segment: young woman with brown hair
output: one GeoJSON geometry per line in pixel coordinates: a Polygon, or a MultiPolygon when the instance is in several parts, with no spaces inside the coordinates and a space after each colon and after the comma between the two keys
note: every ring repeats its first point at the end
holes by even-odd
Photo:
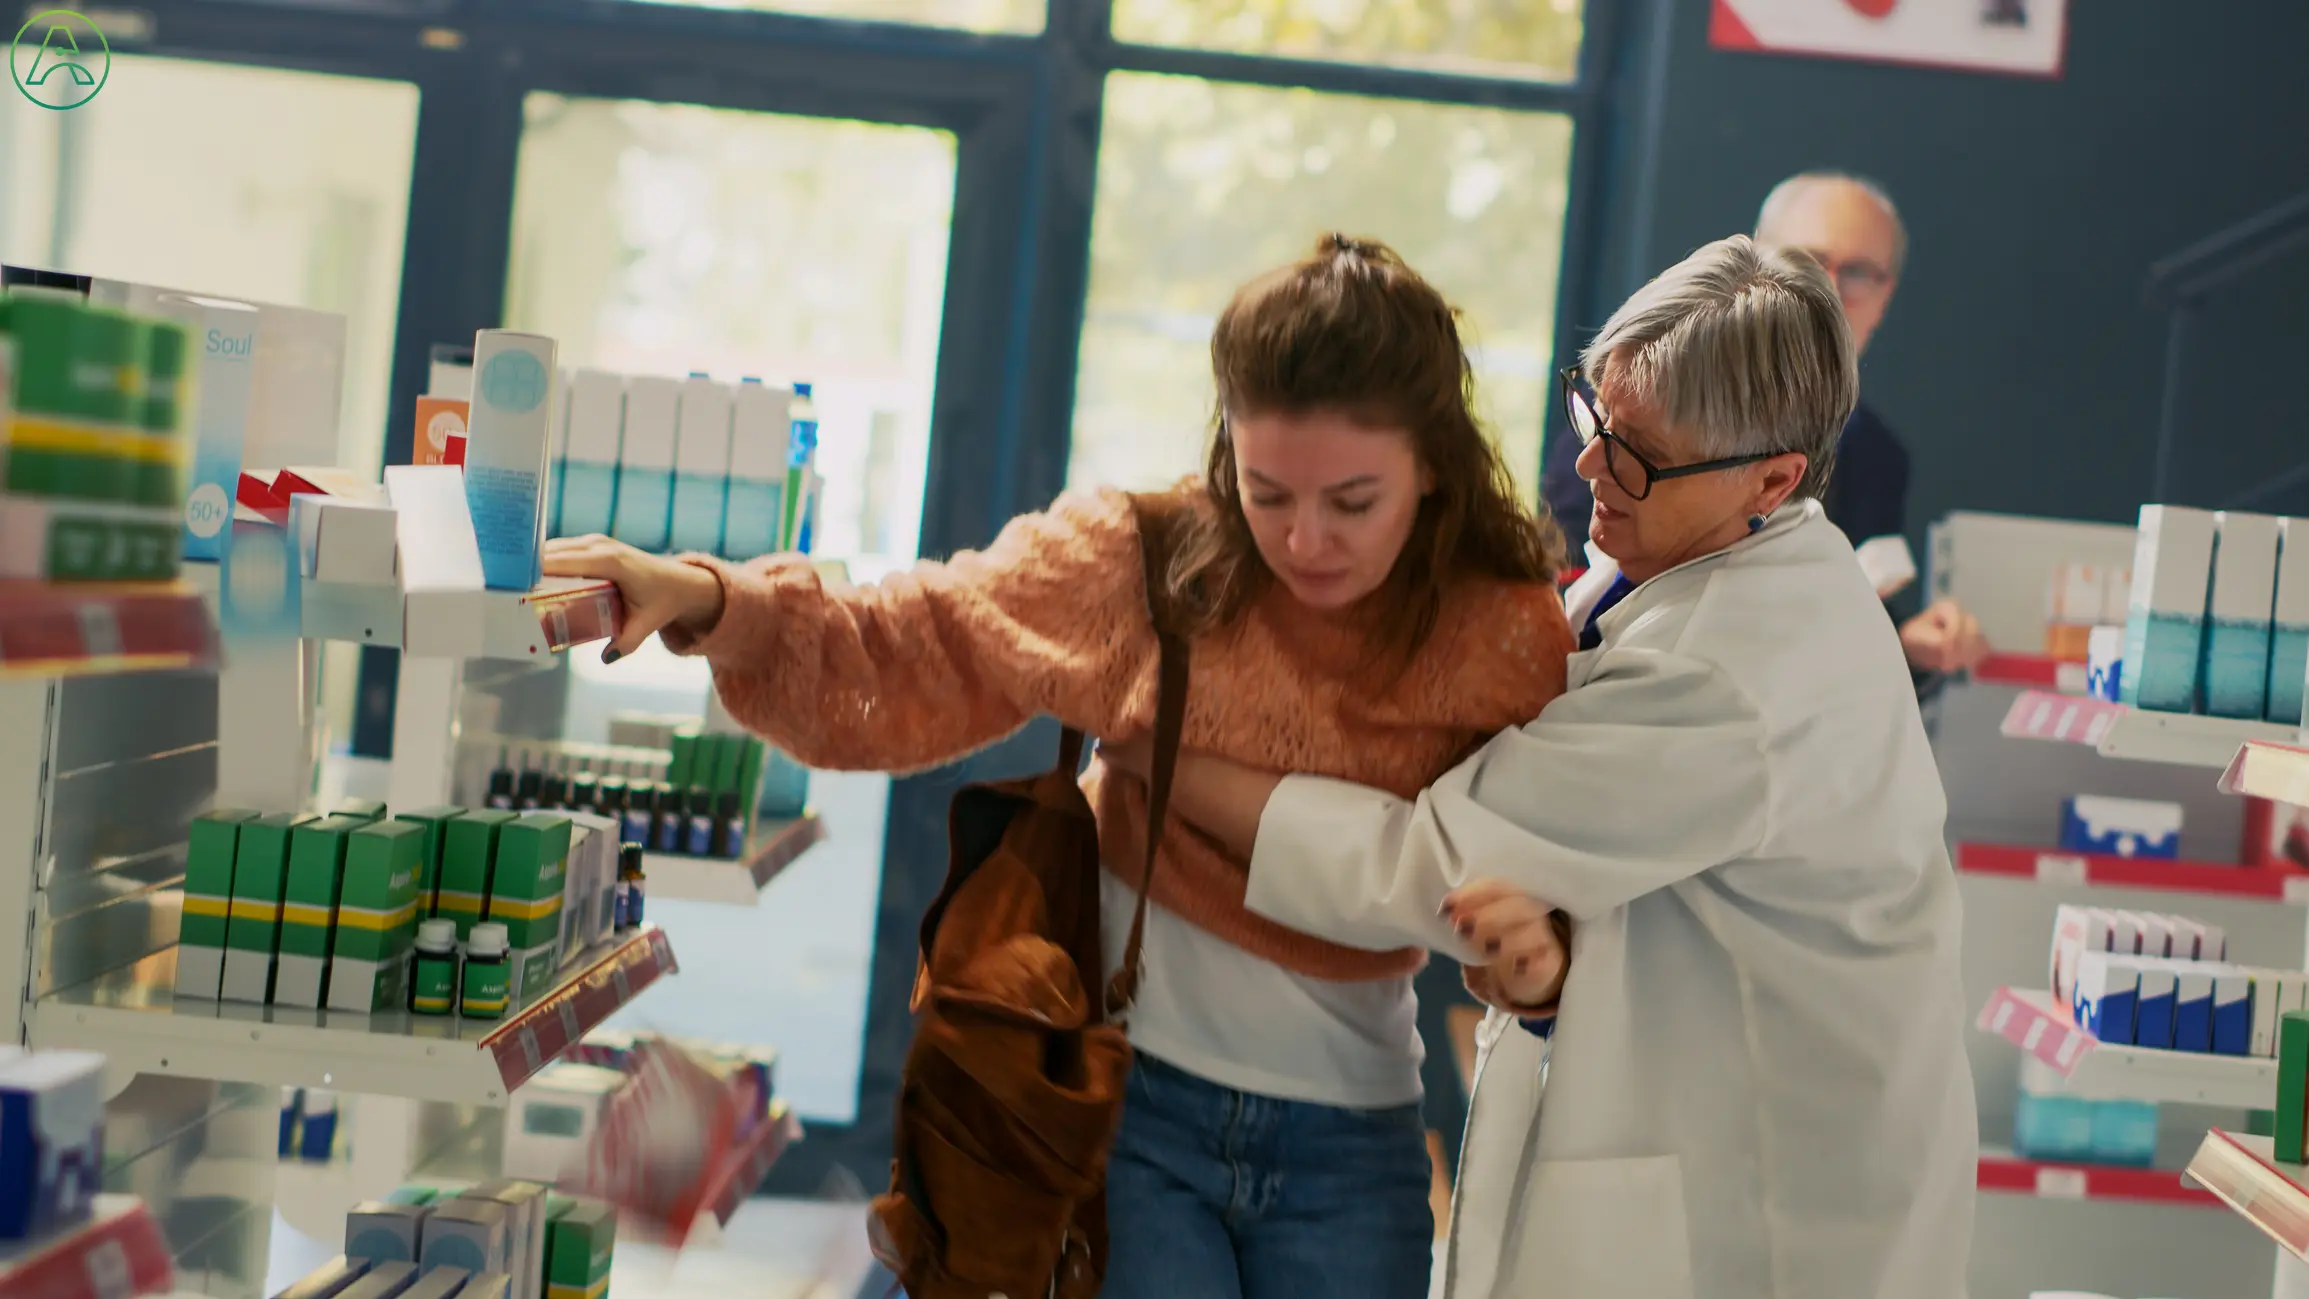
{"type": "MultiPolygon", "coordinates": [[[[1307,259],[1245,285],[1222,314],[1211,342],[1219,410],[1206,470],[1161,499],[1176,538],[1167,595],[1188,626],[1194,662],[1183,744],[1261,768],[1319,772],[1411,795],[1496,731],[1528,720],[1562,689],[1572,636],[1552,580],[1562,557],[1558,533],[1524,509],[1471,411],[1472,376],[1452,308],[1384,245],[1332,235],[1307,259]]],[[[1433,1235],[1412,980],[1424,953],[1345,948],[1271,923],[1244,909],[1245,865],[1175,821],[1164,830],[1129,1033],[1137,1055],[1108,1178],[1109,1299],[1418,1298],[1427,1292],[1433,1235]]],[[[1157,664],[1131,503],[1121,492],[1066,494],[1049,511],[1013,519],[991,546],[856,589],[827,582],[808,562],[782,555],[742,565],[649,556],[598,536],[550,544],[547,572],[616,579],[628,610],[612,659],[660,629],[676,652],[706,655],[731,713],[811,767],[905,771],[951,762],[1046,714],[1093,735],[1128,736],[1151,726],[1157,664]]],[[[1102,837],[1107,964],[1117,963],[1136,897],[1125,880],[1145,835],[1145,787],[1093,764],[1085,779],[1102,837]]]]}

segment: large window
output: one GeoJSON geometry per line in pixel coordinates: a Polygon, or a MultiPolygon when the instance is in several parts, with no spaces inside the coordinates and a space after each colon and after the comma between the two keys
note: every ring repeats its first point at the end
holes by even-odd
{"type": "Polygon", "coordinates": [[[1384,239],[1460,307],[1477,377],[1480,417],[1497,437],[1527,499],[1535,500],[1572,135],[1566,116],[1220,83],[1185,77],[1118,73],[1108,79],[1098,170],[1090,287],[1080,353],[1069,482],[1152,487],[1199,466],[1214,414],[1207,341],[1216,318],[1238,283],[1307,254],[1323,230],[1384,239]]]}
{"type": "Polygon", "coordinates": [[[1142,43],[1294,57],[1423,67],[1455,72],[1569,81],[1574,73],[1583,27],[1583,0],[1114,0],[1114,29],[1118,39],[1142,43]]]}
{"type": "Polygon", "coordinates": [[[719,9],[772,11],[848,20],[912,23],[951,27],[977,32],[1004,33],[1031,33],[1041,30],[1045,21],[1045,0],[637,0],[641,2],[719,9]]]}

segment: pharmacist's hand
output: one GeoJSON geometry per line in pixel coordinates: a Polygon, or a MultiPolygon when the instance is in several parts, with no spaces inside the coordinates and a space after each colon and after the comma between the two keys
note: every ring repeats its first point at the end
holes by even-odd
{"type": "Polygon", "coordinates": [[[1445,898],[1441,914],[1481,956],[1483,964],[1467,968],[1467,985],[1480,998],[1507,1011],[1527,1012],[1551,1006],[1558,999],[1568,967],[1570,928],[1568,919],[1539,899],[1504,881],[1483,878],[1463,886],[1445,898]]]}
{"type": "Polygon", "coordinates": [[[612,580],[619,587],[625,614],[602,658],[608,664],[634,651],[651,635],[673,623],[699,635],[711,630],[722,613],[723,592],[720,580],[712,571],[680,560],[646,553],[609,537],[592,535],[547,541],[542,557],[545,575],[612,580]]]}
{"type": "Polygon", "coordinates": [[[1900,629],[1900,638],[1908,661],[1917,671],[1946,674],[1968,671],[1978,666],[1990,650],[1976,619],[1952,599],[1939,600],[1900,629]]]}

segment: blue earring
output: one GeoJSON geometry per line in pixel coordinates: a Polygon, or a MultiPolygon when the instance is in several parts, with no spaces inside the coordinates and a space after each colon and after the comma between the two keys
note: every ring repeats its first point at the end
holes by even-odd
{"type": "Polygon", "coordinates": [[[1748,530],[1751,534],[1761,531],[1767,523],[1767,517],[1761,514],[1750,515],[1747,521],[1748,530]]]}

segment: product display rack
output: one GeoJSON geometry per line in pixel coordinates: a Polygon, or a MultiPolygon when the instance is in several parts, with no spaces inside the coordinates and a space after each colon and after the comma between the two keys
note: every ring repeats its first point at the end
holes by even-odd
{"type": "Polygon", "coordinates": [[[1955,850],[1955,867],[1963,872],[2034,880],[2047,885],[2137,889],[2309,905],[2309,872],[2289,867],[2258,867],[2070,852],[2066,850],[1977,843],[1960,843],[1955,850]]]}
{"type": "Polygon", "coordinates": [[[2002,1150],[1984,1150],[1979,1159],[1976,1185],[1982,1193],[2025,1196],[2053,1200],[2086,1200],[2181,1205],[2205,1208],[2219,1207],[2211,1193],[2189,1186],[2178,1173],[2168,1170],[2105,1165],[2046,1162],[2020,1158],[2002,1150]]]}
{"type": "Polygon", "coordinates": [[[31,1046],[104,1052],[123,1083],[137,1072],[258,1084],[326,1088],[348,1093],[478,1105],[502,1105],[508,1094],[678,965],[663,931],[645,926],[591,949],[567,970],[553,991],[499,1021],[393,1014],[363,1015],[221,1001],[177,1001],[174,996],[175,951],[162,951],[121,971],[40,999],[32,1008],[26,1028],[31,1046]]]}
{"type": "Polygon", "coordinates": [[[2088,744],[2110,758],[2216,768],[2227,768],[2242,747],[2250,743],[2292,743],[2300,734],[2299,728],[2272,723],[2138,709],[2097,699],[2030,689],[2015,701],[2002,729],[2006,737],[2088,744]]]}
{"type": "Polygon", "coordinates": [[[826,838],[824,824],[814,813],[793,819],[760,822],[744,854],[734,860],[666,853],[649,853],[643,858],[648,898],[690,900],[751,907],[757,904],[764,889],[802,854],[826,838]]]}
{"type": "Polygon", "coordinates": [[[2103,1043],[2075,1025],[2048,991],[2004,988],[1993,995],[1977,1019],[1979,1030],[2003,1038],[2065,1077],[2070,1093],[2084,1099],[2157,1101],[2252,1109],[2266,1109],[2276,1090],[2277,1065],[2274,1059],[2188,1052],[2103,1043]]]}

